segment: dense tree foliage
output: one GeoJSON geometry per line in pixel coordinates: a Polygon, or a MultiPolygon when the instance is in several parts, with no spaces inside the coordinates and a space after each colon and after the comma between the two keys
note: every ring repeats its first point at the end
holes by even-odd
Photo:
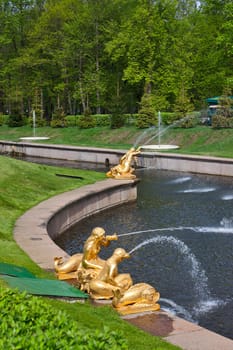
{"type": "Polygon", "coordinates": [[[215,95],[220,95],[224,89],[233,87],[233,9],[232,0],[100,0],[0,0],[0,113],[8,113],[20,111],[22,115],[30,115],[34,109],[39,117],[50,120],[58,109],[65,114],[96,113],[117,113],[120,107],[127,113],[133,113],[139,110],[145,96],[152,95],[154,110],[173,111],[180,96],[185,92],[186,97],[195,108],[202,108],[205,98],[215,95]]]}

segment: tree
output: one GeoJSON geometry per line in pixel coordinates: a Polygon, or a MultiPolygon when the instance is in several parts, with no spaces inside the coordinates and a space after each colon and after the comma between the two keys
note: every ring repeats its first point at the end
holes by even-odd
{"type": "Polygon", "coordinates": [[[153,98],[151,94],[145,93],[142,97],[140,104],[138,116],[136,123],[136,126],[139,128],[147,128],[157,124],[157,120],[155,117],[155,109],[153,103],[153,98]]]}
{"type": "Polygon", "coordinates": [[[183,85],[182,85],[179,91],[179,93],[176,99],[174,110],[177,114],[178,119],[184,119],[188,114],[189,113],[193,111],[193,105],[190,101],[190,99],[187,95],[187,91],[183,85]]]}

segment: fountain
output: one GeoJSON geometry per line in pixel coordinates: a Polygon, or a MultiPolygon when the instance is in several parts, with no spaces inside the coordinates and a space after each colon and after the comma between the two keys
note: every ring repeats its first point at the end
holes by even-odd
{"type": "Polygon", "coordinates": [[[33,127],[33,136],[29,137],[22,137],[19,139],[25,141],[42,140],[46,140],[50,138],[48,137],[46,137],[36,136],[36,111],[34,110],[32,111],[33,127]]]}
{"type": "Polygon", "coordinates": [[[55,241],[71,255],[82,247],[85,235],[94,225],[102,225],[107,231],[114,227],[118,233],[118,241],[113,241],[107,252],[103,249],[101,253],[104,259],[115,250],[118,242],[131,254],[131,258],[121,262],[120,269],[127,269],[136,285],[142,281],[158,288],[161,295],[159,301],[161,308],[223,335],[232,338],[232,328],[233,320],[231,311],[233,306],[232,236],[233,232],[232,204],[233,196],[232,178],[189,174],[157,170],[139,169],[136,173],[141,180],[138,185],[138,201],[94,216],[90,220],[80,223],[55,241]]]}
{"type": "MultiPolygon", "coordinates": [[[[179,124],[184,121],[190,118],[190,116],[188,116],[176,121],[172,124],[166,127],[167,128],[162,128],[162,118],[160,110],[158,113],[158,127],[157,132],[146,140],[146,142],[139,148],[143,151],[151,151],[168,150],[172,150],[180,148],[178,147],[180,146],[169,144],[161,144],[161,136],[169,129],[174,126],[179,124]],[[158,144],[150,144],[150,142],[156,138],[157,136],[158,138],[158,144]]],[[[155,127],[151,127],[153,128],[150,128],[144,133],[136,140],[135,145],[136,146],[148,132],[155,129],[155,127]]]]}

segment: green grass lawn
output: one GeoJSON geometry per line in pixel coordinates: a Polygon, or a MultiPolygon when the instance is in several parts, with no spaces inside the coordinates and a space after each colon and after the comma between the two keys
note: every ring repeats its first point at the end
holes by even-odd
{"type": "MultiPolygon", "coordinates": [[[[140,130],[133,126],[110,130],[108,127],[85,129],[80,129],[76,127],[60,128],[42,127],[36,129],[36,136],[46,136],[51,138],[46,141],[38,141],[44,143],[96,147],[108,148],[127,149],[131,147],[140,136],[144,135],[139,145],[147,142],[148,138],[156,134],[157,130],[154,131],[140,130]]],[[[160,140],[161,144],[174,144],[181,147],[174,152],[186,154],[195,154],[213,156],[233,158],[233,129],[215,129],[205,126],[198,126],[196,127],[187,129],[170,127],[162,135],[160,140]]],[[[32,127],[26,126],[15,128],[10,128],[3,125],[0,129],[0,140],[20,141],[20,137],[32,136],[32,127]]],[[[156,137],[150,142],[153,144],[158,144],[158,137],[156,137]]]]}
{"type": "MultiPolygon", "coordinates": [[[[48,166],[35,164],[0,156],[0,246],[1,262],[11,263],[25,267],[38,277],[54,278],[54,274],[42,270],[19,248],[13,238],[13,230],[16,219],[28,209],[40,202],[59,193],[74,189],[84,185],[96,182],[105,178],[104,174],[96,172],[83,170],[59,168],[48,166]],[[83,180],[79,179],[58,177],[54,174],[59,173],[82,176],[83,180]]],[[[148,349],[166,350],[178,349],[178,348],[161,340],[160,338],[151,336],[122,320],[116,312],[108,306],[100,307],[94,307],[90,304],[69,303],[45,298],[45,302],[51,304],[57,310],[64,310],[73,319],[78,322],[80,329],[102,329],[105,324],[111,329],[121,331],[128,342],[129,349],[141,350],[148,349]]],[[[5,287],[4,283],[0,280],[0,286],[5,287]]]]}

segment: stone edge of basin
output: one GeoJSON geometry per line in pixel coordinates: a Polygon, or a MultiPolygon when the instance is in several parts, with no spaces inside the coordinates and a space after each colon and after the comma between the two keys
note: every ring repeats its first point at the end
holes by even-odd
{"type": "Polygon", "coordinates": [[[50,270],[54,270],[54,262],[53,258],[57,256],[68,258],[69,256],[66,252],[56,245],[53,239],[70,227],[81,220],[86,218],[103,210],[132,201],[136,200],[137,196],[137,185],[138,180],[119,180],[107,179],[105,180],[54,196],[40,203],[23,214],[16,222],[14,229],[14,238],[17,243],[30,257],[33,261],[43,269],[50,270]]]}

